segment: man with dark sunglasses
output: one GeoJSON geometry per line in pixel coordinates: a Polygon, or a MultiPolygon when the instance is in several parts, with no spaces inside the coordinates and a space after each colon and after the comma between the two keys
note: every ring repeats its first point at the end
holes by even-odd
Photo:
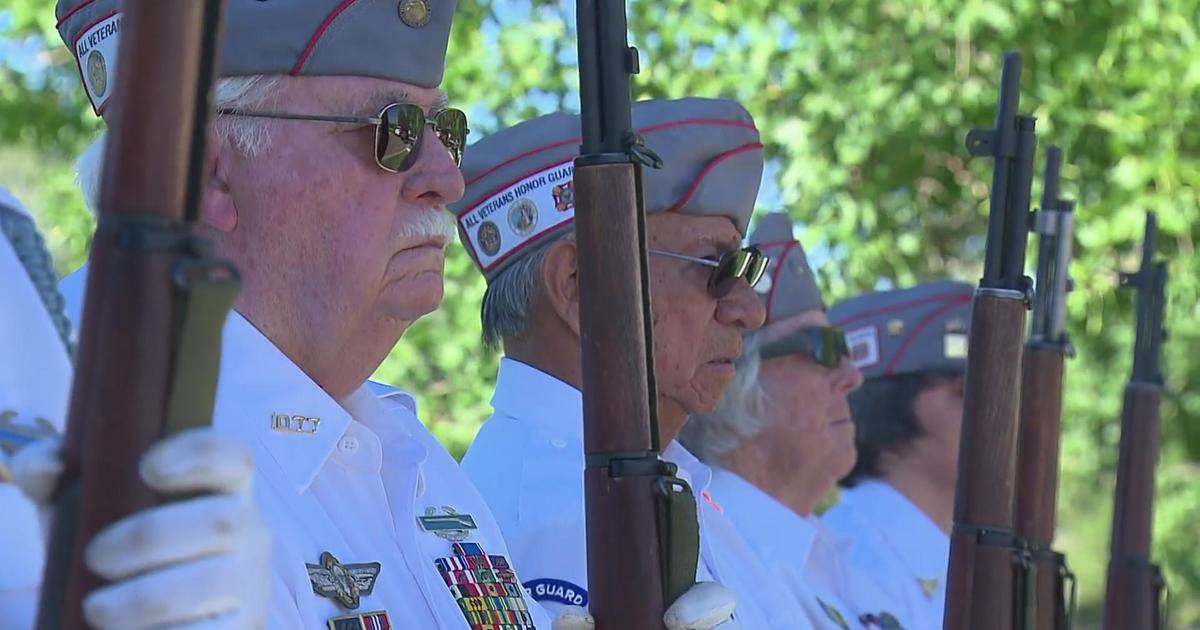
{"type": "MultiPolygon", "coordinates": [[[[468,192],[456,205],[460,235],[488,282],[481,315],[485,342],[504,350],[492,404],[495,409],[463,459],[463,465],[493,509],[533,597],[552,610],[585,605],[588,600],[583,479],[584,467],[577,250],[573,237],[572,162],[579,148],[579,116],[560,113],[534,119],[484,138],[470,148],[464,166],[468,192]]],[[[765,314],[751,287],[761,278],[766,261],[758,250],[740,245],[758,190],[763,166],[762,145],[750,114],[733,101],[690,98],[676,101],[636,102],[632,119],[648,145],[663,158],[664,168],[643,170],[660,436],[665,460],[676,463],[698,497],[700,536],[699,581],[722,583],[737,596],[733,618],[719,627],[804,629],[808,626],[789,594],[775,582],[708,497],[709,470],[673,440],[688,415],[713,408],[733,375],[733,362],[739,352],[742,332],[759,327],[765,314]]]]}
{"type": "Polygon", "coordinates": [[[764,327],[747,335],[735,378],[716,410],[692,417],[680,436],[684,444],[714,469],[711,494],[762,560],[797,599],[815,628],[909,628],[906,612],[862,575],[855,574],[840,555],[839,544],[812,515],[816,507],[854,463],[854,429],[846,396],[861,383],[861,375],[852,363],[844,332],[829,323],[821,294],[803,248],[793,235],[792,220],[784,213],[763,215],[749,241],[772,259],[757,289],[767,315],[764,327]]]}
{"type": "Polygon", "coordinates": [[[846,328],[854,361],[866,378],[862,388],[850,395],[850,404],[857,431],[857,463],[843,481],[840,502],[822,516],[824,523],[850,541],[847,554],[852,564],[897,577],[886,586],[915,610],[921,627],[941,628],[950,530],[952,526],[973,286],[962,282],[940,281],[903,289],[866,294],[840,302],[830,310],[830,319],[846,328]]]}
{"type": "MultiPolygon", "coordinates": [[[[224,329],[222,364],[213,421],[215,432],[242,441],[254,451],[253,498],[273,534],[269,578],[251,590],[207,567],[224,558],[213,549],[166,561],[167,573],[182,564],[197,570],[187,587],[163,593],[158,580],[143,580],[111,628],[188,627],[202,619],[213,627],[298,629],[391,628],[475,629],[486,623],[550,630],[551,620],[520,588],[519,574],[489,509],[455,462],[418,420],[412,397],[400,391],[381,399],[366,382],[411,323],[440,305],[443,287],[443,251],[455,234],[445,206],[463,195],[460,166],[468,128],[462,112],[448,108],[440,89],[454,0],[311,0],[303,2],[228,0],[215,109],[197,230],[242,272],[243,289],[224,329]],[[172,617],[146,620],[143,609],[174,611],[172,617]],[[254,618],[241,609],[265,608],[268,614],[254,618]]],[[[81,66],[85,89],[98,113],[105,111],[121,26],[118,0],[59,0],[59,32],[81,66]]],[[[85,193],[94,198],[102,157],[93,149],[80,167],[85,193]]],[[[148,531],[150,542],[174,549],[191,538],[187,528],[148,531]]],[[[78,313],[84,274],[65,280],[64,291],[78,313]]],[[[586,617],[560,627],[587,628],[586,617]]]]}

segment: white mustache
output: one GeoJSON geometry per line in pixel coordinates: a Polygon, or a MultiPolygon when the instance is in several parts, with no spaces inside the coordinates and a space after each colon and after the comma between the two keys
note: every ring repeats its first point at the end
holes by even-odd
{"type": "Polygon", "coordinates": [[[401,227],[400,236],[407,240],[440,239],[444,244],[443,248],[449,245],[455,238],[457,234],[455,224],[448,211],[439,208],[437,209],[421,210],[401,227]]]}

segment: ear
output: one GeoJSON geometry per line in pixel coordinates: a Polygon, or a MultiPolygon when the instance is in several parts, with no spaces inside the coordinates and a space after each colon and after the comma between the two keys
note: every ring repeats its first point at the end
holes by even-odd
{"type": "Polygon", "coordinates": [[[228,182],[232,147],[211,128],[208,131],[208,150],[206,154],[204,169],[205,184],[202,189],[200,212],[200,220],[205,224],[221,232],[231,232],[236,228],[238,221],[238,212],[232,196],[228,182]]]}
{"type": "Polygon", "coordinates": [[[551,245],[543,261],[540,271],[542,291],[551,308],[557,316],[573,333],[577,338],[580,334],[579,313],[579,295],[577,277],[577,251],[574,239],[568,238],[559,240],[551,245]]]}

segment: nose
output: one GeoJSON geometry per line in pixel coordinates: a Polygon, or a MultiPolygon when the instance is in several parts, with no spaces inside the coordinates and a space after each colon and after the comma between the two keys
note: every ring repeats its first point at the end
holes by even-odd
{"type": "Polygon", "coordinates": [[[433,129],[427,127],[420,141],[419,154],[410,169],[402,174],[405,179],[402,192],[403,199],[411,203],[433,206],[443,206],[459,200],[464,195],[465,185],[460,168],[455,163],[448,150],[433,129]]]}
{"type": "Polygon", "coordinates": [[[718,320],[723,324],[736,326],[747,331],[758,329],[764,324],[766,316],[765,306],[747,282],[738,281],[735,286],[729,293],[718,300],[716,315],[718,320]]]}

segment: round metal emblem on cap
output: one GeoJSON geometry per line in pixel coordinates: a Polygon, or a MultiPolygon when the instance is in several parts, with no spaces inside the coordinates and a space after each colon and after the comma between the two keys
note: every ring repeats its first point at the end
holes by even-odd
{"type": "Polygon", "coordinates": [[[488,256],[493,256],[500,251],[501,243],[501,234],[497,225],[491,221],[484,221],[480,226],[477,235],[478,242],[484,254],[488,256]]]}
{"type": "Polygon", "coordinates": [[[432,12],[428,0],[400,0],[398,7],[398,14],[402,21],[408,26],[412,28],[421,28],[430,22],[432,12]]]}
{"type": "Polygon", "coordinates": [[[537,224],[538,210],[536,204],[527,198],[521,198],[512,204],[509,209],[509,223],[515,233],[520,236],[524,237],[531,233],[537,224]]]}
{"type": "Polygon", "coordinates": [[[93,50],[88,56],[86,62],[87,72],[93,91],[95,97],[99,98],[103,96],[107,89],[107,64],[102,54],[97,50],[93,50]]]}

